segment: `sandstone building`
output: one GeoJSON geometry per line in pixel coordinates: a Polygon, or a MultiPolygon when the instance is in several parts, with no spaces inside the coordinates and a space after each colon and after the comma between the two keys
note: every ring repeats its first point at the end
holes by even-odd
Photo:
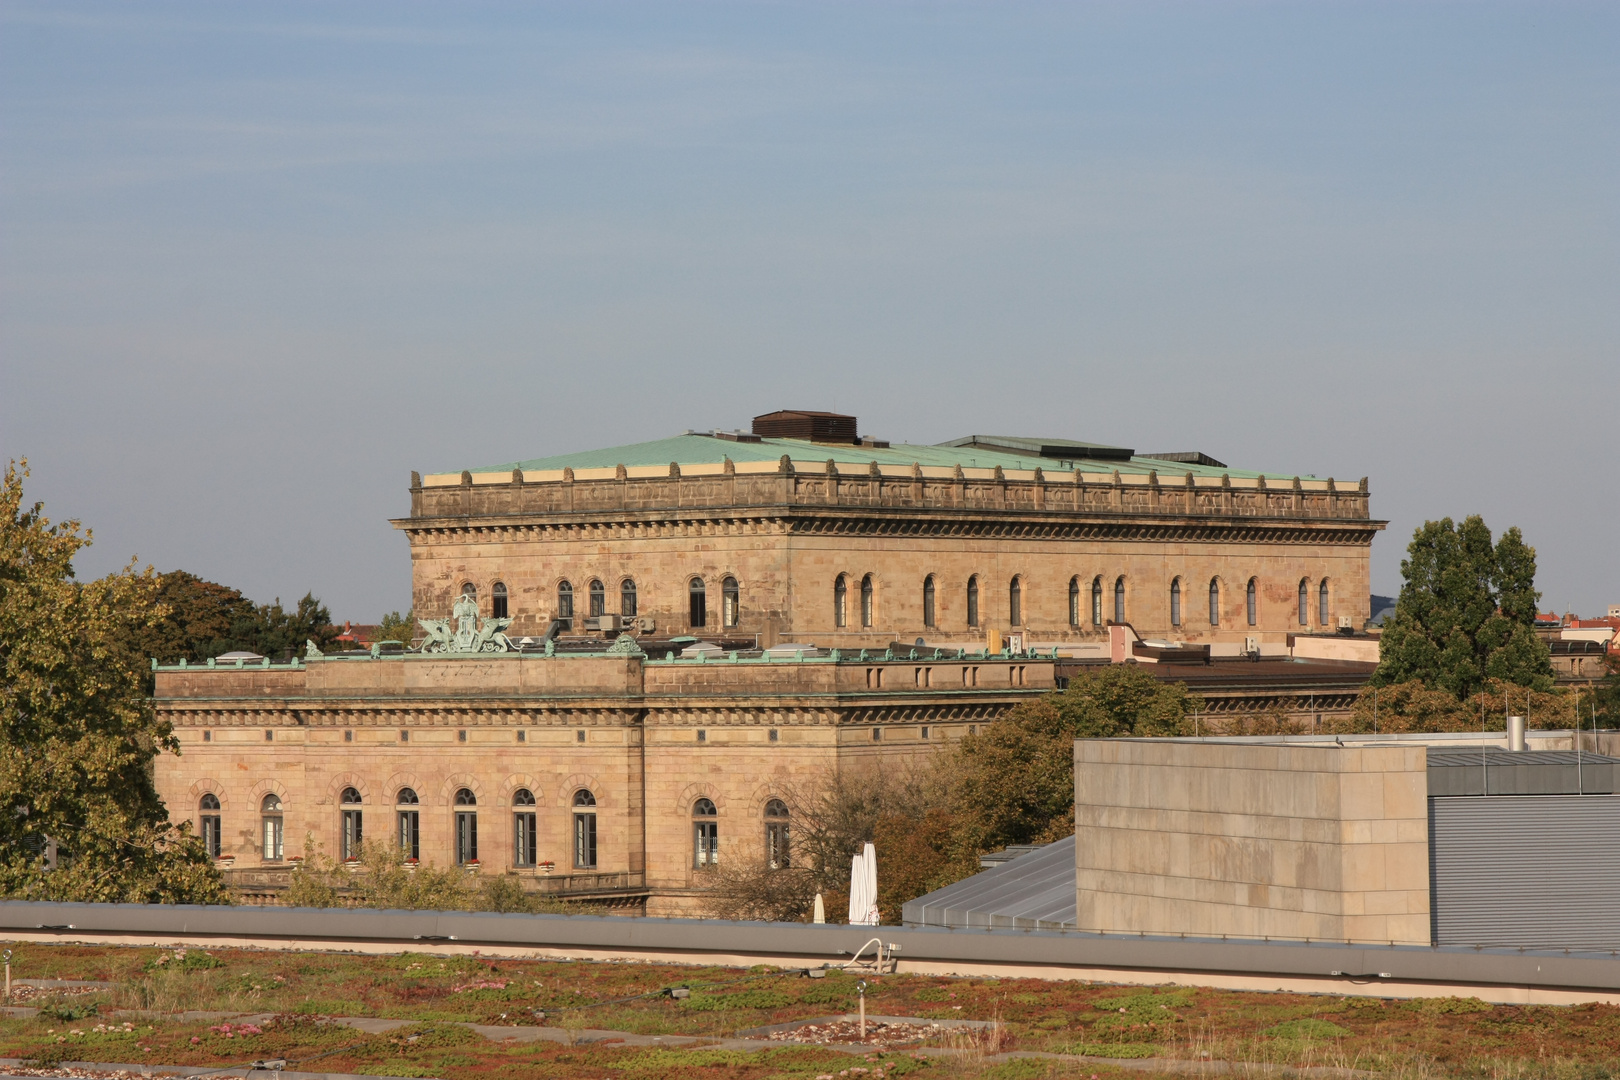
{"type": "Polygon", "coordinates": [[[1385,523],[1370,519],[1367,484],[1234,470],[1200,452],[1146,456],[1127,449],[1055,439],[975,435],[938,446],[894,445],[858,436],[854,417],[778,412],[756,419],[753,433],[694,433],[635,445],[412,478],[410,516],[393,522],[410,537],[415,610],[444,611],[463,591],[474,591],[486,613],[512,617],[514,634],[542,635],[554,619],[579,632],[593,616],[629,620],[648,630],[858,648],[923,638],[931,644],[981,644],[991,628],[1050,645],[1105,640],[1108,622],[1130,622],[1142,636],[1211,643],[1230,652],[1281,645],[1291,632],[1361,626],[1369,616],[1369,543],[1385,523]]]}
{"type": "Polygon", "coordinates": [[[1060,655],[1108,644],[1110,623],[1230,654],[1282,648],[1291,634],[1362,624],[1368,614],[1368,546],[1383,523],[1369,518],[1367,485],[1240,471],[1197,453],[1156,455],[1066,440],[976,436],[937,446],[896,446],[859,436],[853,416],[780,412],[756,419],[752,433],[712,432],[550,459],[411,478],[410,515],[393,523],[410,537],[414,605],[431,651],[166,667],[155,672],[158,709],[176,727],[183,753],[158,760],[158,786],[174,817],[193,820],[240,888],[271,896],[311,842],[341,858],[362,839],[387,839],[420,860],[523,875],[535,887],[659,914],[689,911],[715,858],[789,858],[792,790],[863,759],[924,753],[1053,687],[1060,655]]]}

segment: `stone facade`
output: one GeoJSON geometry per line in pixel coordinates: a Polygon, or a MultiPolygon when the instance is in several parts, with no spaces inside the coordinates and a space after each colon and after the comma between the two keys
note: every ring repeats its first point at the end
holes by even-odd
{"type": "Polygon", "coordinates": [[[731,460],[745,450],[713,438],[692,435],[654,445],[690,460],[661,464],[523,469],[413,477],[410,516],[393,522],[410,538],[416,611],[442,611],[470,584],[488,615],[497,583],[505,589],[515,635],[540,635],[558,613],[558,586],[567,582],[582,620],[589,582],[601,582],[608,614],[619,612],[622,582],[634,581],[637,615],[658,631],[859,648],[924,638],[931,644],[982,644],[991,628],[1046,644],[1102,641],[1115,615],[1115,583],[1123,582],[1125,619],[1143,635],[1243,647],[1250,637],[1280,649],[1290,633],[1361,625],[1369,617],[1369,542],[1384,523],[1370,519],[1366,480],[1351,488],[1327,480],[1168,471],[1173,463],[1136,458],[1125,467],[1049,462],[1050,468],[985,467],[999,455],[979,449],[952,466],[896,463],[909,452],[941,454],[942,448],[826,447],[799,440],[765,440],[770,460],[731,460]],[[696,579],[707,595],[705,623],[691,624],[690,591],[696,579]],[[722,591],[732,581],[738,590],[735,625],[723,625],[722,591]],[[1210,582],[1219,584],[1219,620],[1209,621],[1210,582]],[[969,580],[978,585],[977,622],[969,618],[969,580]],[[840,575],[846,588],[841,626],[834,599],[840,575]],[[1179,624],[1172,621],[1172,587],[1180,587],[1179,624]],[[1254,621],[1249,620],[1248,584],[1255,582],[1254,621]],[[927,619],[925,593],[931,579],[933,620],[927,619]],[[1306,590],[1305,621],[1299,620],[1301,583],[1306,590]]]}
{"type": "Polygon", "coordinates": [[[1421,745],[1347,746],[1171,739],[1163,740],[1081,740],[1076,743],[1077,926],[1084,930],[1428,945],[1430,939],[1426,749],[1421,745]]]}
{"type": "Polygon", "coordinates": [[[443,866],[455,862],[456,813],[477,815],[478,873],[518,872],[538,889],[624,902],[630,911],[689,913],[705,872],[695,866],[694,805],[700,797],[714,802],[722,860],[764,851],[766,802],[875,756],[905,757],[946,745],[1023,699],[1053,688],[1052,659],[942,655],[897,656],[687,660],[605,654],[348,657],[240,667],[165,667],[156,672],[157,709],[176,729],[182,753],[158,757],[157,785],[175,821],[219,817],[222,864],[268,896],[305,849],[306,835],[327,854],[341,853],[343,814],[358,812],[366,839],[393,839],[400,811],[418,814],[421,859],[443,866]],[[597,865],[575,868],[572,847],[576,795],[591,792],[597,833],[597,865]],[[515,857],[516,813],[536,814],[536,863],[554,862],[551,872],[515,857]],[[284,844],[281,860],[264,857],[264,799],[279,798],[284,844]],[[415,791],[419,803],[402,807],[395,799],[403,787],[415,791]],[[533,795],[534,807],[513,805],[520,788],[533,795]],[[205,795],[218,800],[218,811],[201,809],[205,795]],[[354,789],[360,802],[343,804],[344,789],[354,789]],[[457,804],[462,790],[472,793],[472,805],[457,804]]]}

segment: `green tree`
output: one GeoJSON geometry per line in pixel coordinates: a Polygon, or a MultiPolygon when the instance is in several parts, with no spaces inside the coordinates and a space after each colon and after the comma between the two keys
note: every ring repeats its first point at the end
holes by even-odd
{"type": "Polygon", "coordinates": [[[377,641],[398,641],[409,647],[416,633],[416,623],[413,609],[402,615],[396,611],[384,615],[379,626],[377,636],[377,641]]]}
{"type": "Polygon", "coordinates": [[[1478,691],[1489,678],[1543,691],[1552,689],[1553,677],[1548,646],[1535,637],[1533,624],[1539,593],[1534,589],[1535,553],[1515,526],[1493,544],[1491,532],[1479,516],[1470,516],[1458,525],[1449,519],[1427,522],[1416,531],[1402,566],[1404,581],[1394,614],[1381,635],[1381,661],[1371,685],[1383,687],[1416,680],[1461,700],[1478,691]]]}
{"type": "Polygon", "coordinates": [[[152,780],[152,765],[157,752],[180,750],[169,726],[158,720],[143,687],[146,666],[134,660],[127,642],[150,631],[167,613],[156,601],[159,586],[154,572],[129,569],[86,584],[75,579],[71,560],[92,538],[76,521],[49,523],[39,502],[23,509],[25,463],[8,465],[0,492],[0,894],[16,898],[114,902],[224,902],[220,879],[198,838],[185,826],[172,826],[152,780]],[[54,846],[56,867],[48,861],[54,846]]]}
{"type": "Polygon", "coordinates": [[[1072,679],[1068,687],[1037,702],[1021,704],[977,735],[964,738],[956,749],[962,774],[955,793],[958,810],[958,847],[979,853],[1012,844],[1052,842],[1073,831],[1073,743],[1076,738],[1192,735],[1194,714],[1204,704],[1181,683],[1160,681],[1137,664],[1108,665],[1072,679]]]}
{"type": "Polygon", "coordinates": [[[159,575],[156,600],[168,613],[156,622],[133,628],[128,636],[128,643],[135,655],[144,659],[153,658],[164,664],[175,664],[181,659],[196,662],[242,647],[238,631],[255,626],[257,608],[236,589],[204,580],[182,569],[159,575]]]}

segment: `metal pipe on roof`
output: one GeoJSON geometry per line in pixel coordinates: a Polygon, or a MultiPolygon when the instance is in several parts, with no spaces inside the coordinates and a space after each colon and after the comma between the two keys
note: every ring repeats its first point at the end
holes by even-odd
{"type": "Polygon", "coordinates": [[[1526,750],[1525,721],[1524,716],[1508,716],[1507,721],[1508,749],[1513,752],[1521,752],[1526,750]]]}

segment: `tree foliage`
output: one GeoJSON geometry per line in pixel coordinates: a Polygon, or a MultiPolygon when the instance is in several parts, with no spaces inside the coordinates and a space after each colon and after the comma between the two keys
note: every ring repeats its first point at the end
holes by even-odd
{"type": "Polygon", "coordinates": [[[1489,678],[1546,691],[1553,687],[1553,674],[1547,645],[1534,636],[1533,625],[1539,593],[1534,588],[1535,553],[1515,526],[1493,544],[1491,532],[1479,516],[1470,516],[1458,525],[1448,518],[1417,528],[1402,567],[1404,581],[1394,615],[1384,629],[1380,643],[1381,660],[1371,684],[1381,687],[1416,680],[1461,700],[1478,691],[1489,678]]]}
{"type": "Polygon", "coordinates": [[[156,600],[167,612],[159,621],[130,630],[126,637],[128,647],[136,657],[157,659],[160,663],[197,662],[232,651],[247,651],[281,660],[302,653],[306,640],[314,640],[321,649],[330,646],[340,631],[333,624],[327,607],[309,593],[290,611],[283,608],[279,598],[272,604],[256,605],[235,588],[211,582],[181,569],[157,576],[156,600]]]}
{"type": "Polygon", "coordinates": [[[384,615],[378,628],[376,641],[398,641],[409,647],[417,633],[414,609],[402,615],[396,611],[384,615]]]}
{"type": "Polygon", "coordinates": [[[817,888],[826,898],[829,920],[842,921],[848,894],[851,856],[872,840],[879,858],[878,905],[885,922],[899,922],[903,903],[979,871],[979,855],[1015,844],[1040,844],[1060,839],[1073,831],[1074,784],[1073,745],[1076,738],[1192,734],[1201,699],[1189,694],[1184,684],[1159,680],[1139,665],[1110,665],[1073,679],[1067,689],[1018,705],[977,734],[945,746],[913,767],[857,770],[826,774],[785,793],[793,821],[793,875],[752,864],[721,869],[710,878],[709,912],[720,917],[805,917],[817,888]]]}
{"type": "Polygon", "coordinates": [[[291,907],[364,907],[395,910],[485,911],[507,913],[531,913],[578,914],[588,912],[588,906],[525,890],[514,874],[471,874],[459,867],[439,867],[432,863],[407,864],[394,845],[373,841],[362,842],[358,859],[352,864],[341,863],[325,854],[311,835],[305,838],[307,857],[293,874],[284,901],[291,907]]]}
{"type": "Polygon", "coordinates": [[[156,753],[180,749],[168,725],[158,720],[144,689],[144,665],[133,658],[126,642],[152,629],[167,613],[157,601],[158,581],[152,571],[126,570],[86,584],[75,579],[71,560],[92,538],[75,520],[50,524],[39,503],[23,508],[25,463],[8,465],[0,492],[0,894],[18,898],[115,902],[223,902],[220,879],[198,838],[185,826],[171,826],[150,772],[156,753]],[[55,846],[57,867],[49,869],[48,852],[55,846]]]}

